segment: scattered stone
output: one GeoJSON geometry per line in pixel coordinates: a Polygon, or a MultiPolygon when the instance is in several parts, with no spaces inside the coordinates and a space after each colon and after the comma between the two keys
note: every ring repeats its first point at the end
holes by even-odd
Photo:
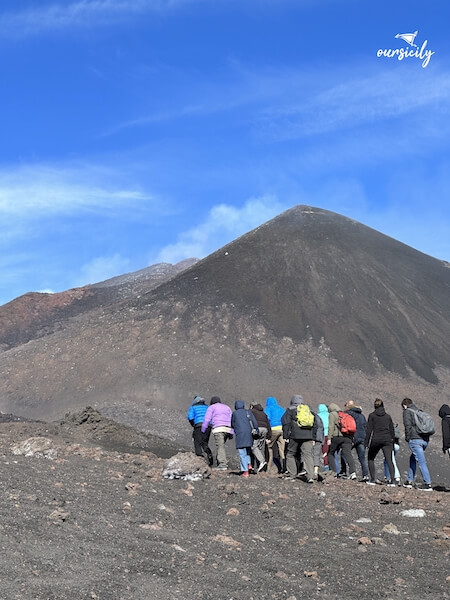
{"type": "Polygon", "coordinates": [[[306,544],[309,538],[309,536],[304,536],[306,537],[300,538],[298,540],[298,544],[302,546],[306,544]]]}
{"type": "Polygon", "coordinates": [[[142,487],[139,485],[141,484],[135,483],[130,482],[125,485],[125,489],[131,494],[129,495],[137,495],[138,493],[138,488],[142,487]]]}
{"type": "Polygon", "coordinates": [[[386,542],[381,538],[379,537],[374,537],[370,539],[374,545],[384,546],[387,546],[386,542]]]}
{"type": "Polygon", "coordinates": [[[53,512],[49,515],[49,519],[55,524],[58,524],[62,522],[65,522],[69,516],[70,513],[60,508],[53,510],[53,512]]]}
{"type": "Polygon", "coordinates": [[[193,497],[193,491],[195,488],[189,482],[187,486],[185,489],[180,490],[180,493],[182,493],[190,497],[193,497]]]}
{"type": "Polygon", "coordinates": [[[122,506],[122,510],[125,512],[127,512],[131,511],[131,503],[127,501],[125,502],[124,502],[122,506]]]}
{"type": "Polygon", "coordinates": [[[361,518],[357,520],[356,519],[356,523],[372,523],[372,520],[369,518],[361,518]]]}
{"type": "Polygon", "coordinates": [[[361,537],[357,540],[358,544],[363,545],[372,545],[372,542],[370,538],[364,536],[362,537],[361,537]]]}
{"type": "Polygon", "coordinates": [[[281,571],[277,571],[275,575],[277,577],[284,580],[288,580],[289,578],[289,577],[286,573],[281,571]]]}
{"type": "Polygon", "coordinates": [[[395,535],[400,535],[400,531],[398,529],[394,524],[390,523],[386,525],[385,525],[382,530],[383,532],[395,535]]]}
{"type": "Polygon", "coordinates": [[[314,570],[315,571],[304,571],[304,576],[308,578],[318,579],[318,572],[314,570]]]}
{"type": "Polygon", "coordinates": [[[237,508],[233,507],[229,509],[226,514],[230,516],[236,516],[240,514],[240,512],[237,508]]]}
{"type": "Polygon", "coordinates": [[[154,523],[148,523],[139,525],[140,528],[147,530],[155,530],[155,531],[163,529],[163,525],[161,521],[158,521],[154,523]]]}
{"type": "Polygon", "coordinates": [[[213,540],[228,546],[233,547],[239,550],[240,550],[242,544],[236,540],[226,535],[218,534],[212,538],[213,540]]]}
{"type": "Polygon", "coordinates": [[[196,481],[210,477],[211,473],[211,469],[206,463],[204,459],[190,452],[180,452],[169,459],[166,463],[163,469],[163,477],[166,479],[181,479],[189,481],[196,481]]]}
{"type": "Polygon", "coordinates": [[[50,460],[56,460],[58,452],[51,439],[43,437],[32,437],[22,442],[12,445],[11,449],[12,455],[22,455],[26,457],[31,457],[46,458],[50,460]]]}
{"type": "Polygon", "coordinates": [[[402,516],[409,517],[413,517],[420,518],[425,517],[426,513],[423,509],[407,509],[409,510],[404,510],[400,513],[402,516]]]}

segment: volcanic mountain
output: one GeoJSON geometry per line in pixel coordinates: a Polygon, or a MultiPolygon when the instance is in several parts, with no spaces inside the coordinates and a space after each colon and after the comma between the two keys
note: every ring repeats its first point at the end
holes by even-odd
{"type": "Polygon", "coordinates": [[[177,429],[173,415],[181,416],[194,394],[221,395],[228,403],[240,396],[248,401],[276,395],[286,404],[292,393],[302,393],[312,402],[353,399],[370,406],[375,394],[399,404],[400,397],[420,395],[421,402],[433,410],[442,403],[442,391],[450,380],[450,270],[446,264],[348,218],[318,208],[297,206],[226,246],[149,292],[111,304],[98,306],[67,319],[45,334],[0,354],[2,410],[44,419],[61,414],[68,408],[90,405],[108,409],[115,417],[159,431],[177,429]]]}
{"type": "Polygon", "coordinates": [[[196,262],[198,259],[187,259],[174,265],[167,263],[159,263],[134,272],[119,276],[94,284],[71,289],[63,292],[53,294],[45,293],[28,293],[0,307],[0,349],[4,350],[25,343],[31,339],[47,335],[59,327],[60,323],[74,316],[91,310],[100,306],[106,306],[130,298],[134,298],[150,290],[173,277],[196,262]]]}

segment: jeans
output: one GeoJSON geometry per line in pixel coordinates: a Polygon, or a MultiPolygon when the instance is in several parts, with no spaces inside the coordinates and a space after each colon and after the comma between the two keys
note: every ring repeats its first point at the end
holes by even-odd
{"type": "Polygon", "coordinates": [[[354,448],[356,451],[360,465],[361,465],[362,473],[362,477],[366,477],[369,475],[367,462],[366,460],[365,453],[365,449],[364,442],[356,442],[358,443],[354,444],[354,448]]]}
{"type": "Polygon", "coordinates": [[[251,461],[248,448],[240,448],[238,449],[240,461],[240,468],[241,472],[249,471],[248,470],[249,466],[251,462],[251,461]]]}
{"type": "Polygon", "coordinates": [[[422,439],[413,439],[408,442],[411,451],[408,475],[408,481],[414,481],[416,473],[417,463],[423,478],[425,484],[431,484],[431,478],[428,469],[425,457],[424,452],[428,445],[428,442],[422,439]]]}
{"type": "MultiPolygon", "coordinates": [[[[392,458],[392,460],[394,468],[395,479],[400,479],[400,473],[396,462],[395,457],[398,452],[400,448],[399,444],[395,443],[392,458]]],[[[389,478],[389,469],[386,460],[384,462],[384,472],[385,478],[389,478]]]]}

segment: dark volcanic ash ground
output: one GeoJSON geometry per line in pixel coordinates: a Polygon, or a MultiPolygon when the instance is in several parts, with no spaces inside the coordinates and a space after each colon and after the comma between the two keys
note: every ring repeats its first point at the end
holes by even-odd
{"type": "MultiPolygon", "coordinates": [[[[194,482],[162,479],[162,470],[167,458],[180,449],[173,443],[139,433],[102,417],[94,411],[85,411],[57,423],[0,423],[0,459],[2,482],[0,535],[2,564],[0,597],[10,600],[72,600],[261,599],[362,600],[375,597],[379,599],[433,600],[450,598],[450,486],[441,483],[433,493],[337,480],[309,485],[298,480],[288,481],[263,473],[245,480],[237,476],[237,470],[212,474],[209,479],[194,482]],[[12,454],[14,448],[34,435],[47,440],[42,449],[50,458],[12,454]],[[425,511],[423,517],[407,517],[401,513],[412,509],[425,511]]],[[[443,479],[450,481],[450,464],[437,455],[443,479]]],[[[228,453],[236,459],[235,447],[229,444],[228,453]]]]}

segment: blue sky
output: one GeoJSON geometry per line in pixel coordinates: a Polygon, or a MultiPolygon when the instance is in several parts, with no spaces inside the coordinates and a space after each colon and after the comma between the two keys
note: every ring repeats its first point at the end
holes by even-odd
{"type": "Polygon", "coordinates": [[[345,214],[437,258],[450,260],[450,35],[450,6],[447,0],[367,3],[356,0],[15,0],[1,0],[0,13],[1,142],[0,147],[0,304],[29,291],[58,291],[98,281],[159,262],[175,262],[191,256],[202,257],[296,204],[310,204],[345,214]],[[402,59],[377,56],[378,50],[404,48],[423,54],[402,59]],[[416,32],[416,49],[394,35],[416,32]],[[433,52],[424,68],[425,51],[433,52]]]}

